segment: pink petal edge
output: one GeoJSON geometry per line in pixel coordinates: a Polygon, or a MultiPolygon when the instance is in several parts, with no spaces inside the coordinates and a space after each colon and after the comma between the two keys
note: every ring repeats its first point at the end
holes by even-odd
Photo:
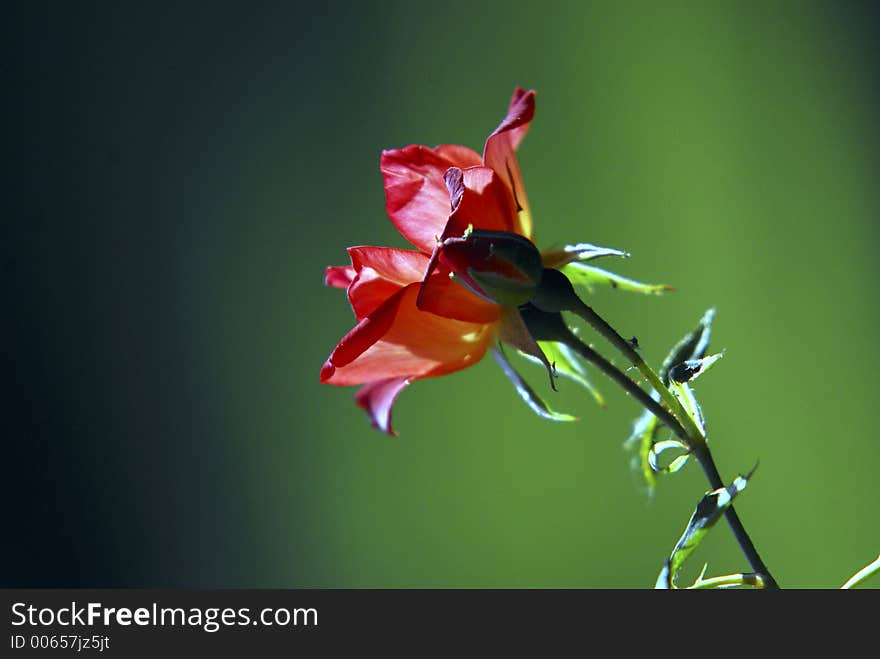
{"type": "Polygon", "coordinates": [[[325,285],[337,288],[348,288],[355,276],[355,269],[351,266],[328,266],[325,271],[325,285]]]}
{"type": "Polygon", "coordinates": [[[392,436],[398,436],[391,425],[392,409],[396,398],[405,387],[410,384],[410,376],[402,376],[368,383],[361,387],[355,395],[355,402],[367,412],[374,427],[392,436]]]}

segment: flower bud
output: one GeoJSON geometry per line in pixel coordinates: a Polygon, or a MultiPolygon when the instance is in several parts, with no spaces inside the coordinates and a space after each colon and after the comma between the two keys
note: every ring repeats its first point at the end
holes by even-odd
{"type": "Polygon", "coordinates": [[[457,238],[448,238],[439,244],[435,254],[439,263],[447,267],[456,279],[475,294],[489,301],[505,307],[516,307],[529,301],[535,294],[541,281],[544,269],[540,253],[531,241],[515,233],[486,231],[469,229],[464,236],[457,238]]]}

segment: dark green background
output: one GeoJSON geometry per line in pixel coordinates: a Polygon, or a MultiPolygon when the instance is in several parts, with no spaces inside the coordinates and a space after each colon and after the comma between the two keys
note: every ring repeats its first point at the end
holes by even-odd
{"type": "MultiPolygon", "coordinates": [[[[124,7],[111,3],[24,5],[3,21],[4,124],[9,133],[2,248],[5,396],[3,586],[650,587],[706,485],[695,466],[663,482],[652,504],[640,494],[621,446],[638,407],[604,380],[605,412],[565,381],[553,404],[582,417],[576,425],[546,423],[527,411],[491,359],[453,376],[418,383],[402,394],[395,412],[396,440],[372,431],[349,390],[317,384],[319,367],[353,320],[342,293],[322,287],[323,267],[343,263],[349,244],[406,245],[385,216],[378,153],[388,147],[456,141],[480,149],[517,85],[538,89],[537,113],[520,158],[542,248],[581,240],[630,250],[634,258],[611,265],[626,275],[676,286],[674,294],[653,298],[602,290],[591,301],[654,362],[710,305],[718,308],[714,347],[727,350],[725,359],[697,385],[724,477],[761,465],[737,508],[782,586],[835,587],[880,551],[877,511],[877,264],[880,150],[876,11],[846,3],[396,3],[374,3],[124,7]]],[[[726,526],[719,526],[693,560],[715,574],[747,568],[726,526]]],[[[545,385],[541,371],[524,365],[536,386],[545,385]]]]}

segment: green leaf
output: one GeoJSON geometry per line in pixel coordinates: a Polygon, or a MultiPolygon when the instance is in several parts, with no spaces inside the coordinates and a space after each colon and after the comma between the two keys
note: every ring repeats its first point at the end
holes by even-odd
{"type": "Polygon", "coordinates": [[[513,367],[500,349],[493,349],[493,355],[505,374],[511,381],[520,396],[533,412],[546,419],[556,421],[568,422],[577,420],[577,417],[570,415],[553,411],[522,378],[513,367]]]}
{"type": "Polygon", "coordinates": [[[661,427],[658,419],[649,411],[645,410],[635,421],[632,434],[623,445],[627,448],[637,447],[637,453],[633,460],[633,467],[641,473],[650,495],[656,486],[657,476],[650,463],[650,453],[661,427]]]}
{"type": "Polygon", "coordinates": [[[654,442],[651,446],[648,452],[647,460],[652,472],[660,474],[671,473],[675,473],[681,469],[690,457],[690,453],[685,445],[680,441],[676,439],[664,440],[666,441],[654,442]],[[667,465],[661,466],[659,461],[661,455],[670,450],[677,450],[682,452],[673,458],[667,465]]]}
{"type": "Polygon", "coordinates": [[[681,403],[685,411],[700,431],[703,437],[706,438],[705,423],[702,410],[692,390],[687,382],[680,382],[672,381],[669,388],[672,392],[681,403]]]}
{"type": "Polygon", "coordinates": [[[688,360],[673,366],[669,373],[669,388],[678,399],[687,413],[706,439],[705,420],[701,408],[689,384],[721,359],[723,352],[699,359],[688,360]]]}
{"type": "Polygon", "coordinates": [[[686,464],[690,456],[686,446],[676,439],[658,441],[658,435],[664,427],[651,412],[646,411],[635,421],[633,433],[623,445],[627,448],[637,447],[637,453],[633,461],[633,468],[637,470],[643,478],[649,494],[652,494],[657,482],[657,475],[675,473],[686,464]],[[663,466],[660,462],[660,456],[668,451],[677,449],[682,452],[663,466]]]}
{"type": "Polygon", "coordinates": [[[668,558],[664,560],[664,565],[655,583],[655,589],[674,589],[675,587],[671,578],[670,559],[668,558]]]}
{"type": "Polygon", "coordinates": [[[730,486],[719,488],[707,493],[698,504],[683,534],[676,545],[671,555],[666,561],[656,583],[656,588],[674,588],[677,575],[687,559],[699,545],[712,527],[737,495],[745,489],[755,470],[753,469],[748,475],[737,477],[730,486]]]}
{"type": "Polygon", "coordinates": [[[698,359],[690,359],[679,363],[672,367],[669,372],[669,380],[673,382],[682,383],[691,382],[707,371],[724,356],[724,353],[718,353],[698,359]]]}
{"type": "MultiPolygon", "coordinates": [[[[537,344],[554,369],[555,374],[567,377],[585,388],[599,405],[604,408],[605,404],[602,394],[588,378],[587,371],[582,363],[571,349],[563,343],[555,341],[538,341],[537,344]]],[[[544,364],[541,360],[534,356],[523,351],[519,351],[519,355],[532,362],[538,364],[544,364]]]]}
{"type": "Polygon", "coordinates": [[[564,266],[560,269],[569,279],[573,284],[583,286],[591,293],[596,285],[607,285],[613,288],[628,291],[656,295],[673,290],[672,286],[642,283],[602,269],[579,262],[574,262],[564,266]]]}
{"type": "MultiPolygon", "coordinates": [[[[653,467],[657,465],[658,454],[655,449],[662,426],[653,414],[646,411],[635,421],[633,433],[625,443],[625,447],[638,449],[633,464],[641,473],[650,493],[656,486],[658,474],[671,473],[669,467],[681,468],[688,459],[683,456],[679,462],[673,462],[658,471],[653,467]]],[[[711,326],[715,313],[715,309],[709,309],[702,317],[697,327],[677,342],[664,360],[658,374],[665,384],[670,385],[669,371],[678,365],[685,362],[703,359],[708,348],[711,332],[711,326]]],[[[690,387],[682,387],[676,392],[674,387],[670,387],[679,398],[705,435],[702,413],[690,387]]],[[[721,357],[714,356],[709,364],[691,364],[694,370],[704,371],[721,357]]],[[[652,391],[652,397],[659,401],[659,395],[652,391]]]]}
{"type": "Polygon", "coordinates": [[[711,308],[705,312],[697,327],[680,340],[672,349],[662,363],[659,373],[660,378],[667,384],[670,369],[678,364],[689,360],[700,359],[704,357],[708,349],[711,333],[711,324],[715,315],[715,309],[711,308]]]}

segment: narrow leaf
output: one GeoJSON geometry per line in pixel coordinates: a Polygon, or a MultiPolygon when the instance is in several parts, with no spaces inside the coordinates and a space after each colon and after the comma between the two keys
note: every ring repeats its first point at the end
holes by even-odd
{"type": "MultiPolygon", "coordinates": [[[[563,343],[555,341],[537,341],[538,345],[554,369],[556,374],[569,378],[585,388],[599,405],[604,408],[605,404],[603,396],[593,383],[589,380],[586,369],[583,364],[569,347],[563,343]]],[[[532,362],[538,364],[544,363],[535,356],[519,350],[519,355],[532,362]]]]}
{"type": "Polygon", "coordinates": [[[591,292],[596,285],[607,285],[613,288],[628,291],[655,295],[674,290],[671,286],[666,285],[648,284],[642,283],[602,269],[579,262],[575,262],[564,266],[561,270],[573,284],[584,286],[591,292]]]}
{"type": "Polygon", "coordinates": [[[686,447],[678,440],[673,439],[653,443],[648,452],[647,459],[651,471],[658,474],[675,473],[681,469],[687,461],[690,456],[690,454],[686,447]],[[661,466],[659,460],[661,455],[670,450],[678,450],[683,452],[676,456],[666,466],[661,466]]]}
{"type": "Polygon", "coordinates": [[[656,486],[657,476],[650,463],[650,453],[660,429],[660,424],[657,418],[649,411],[645,410],[634,422],[633,432],[623,445],[627,448],[636,447],[637,453],[633,461],[634,468],[640,472],[644,480],[650,494],[656,486]]]}
{"type": "Polygon", "coordinates": [[[682,362],[690,360],[703,358],[707,352],[711,333],[711,324],[714,318],[715,312],[714,308],[706,311],[696,328],[680,340],[672,349],[664,360],[659,371],[659,375],[664,382],[668,383],[668,375],[671,368],[682,362]]]}
{"type": "Polygon", "coordinates": [[[724,353],[717,353],[698,359],[690,359],[679,363],[672,367],[669,372],[669,379],[673,382],[683,383],[695,380],[701,375],[707,371],[724,356],[724,353]]]}
{"type": "Polygon", "coordinates": [[[574,421],[578,418],[568,414],[560,413],[553,411],[521,377],[509,362],[501,350],[497,349],[493,349],[493,355],[505,374],[512,382],[517,392],[523,400],[533,412],[544,418],[555,421],[574,421]]]}
{"type": "Polygon", "coordinates": [[[684,563],[702,541],[708,532],[737,495],[744,490],[754,472],[754,468],[748,475],[737,477],[731,485],[717,489],[707,493],[698,504],[684,532],[666,562],[658,578],[657,587],[663,587],[663,583],[674,585],[676,578],[684,563]]]}
{"type": "MultiPolygon", "coordinates": [[[[656,485],[658,473],[669,473],[668,467],[673,466],[680,469],[686,461],[686,457],[677,463],[669,465],[659,472],[655,471],[657,456],[654,448],[662,425],[650,412],[646,411],[635,421],[633,433],[624,445],[629,448],[637,448],[637,454],[633,461],[634,467],[640,471],[650,493],[656,485]]],[[[678,364],[692,360],[699,360],[703,358],[708,348],[711,332],[711,326],[715,313],[715,309],[709,309],[703,316],[696,328],[683,337],[671,350],[663,362],[658,374],[665,384],[670,385],[669,371],[678,364]]],[[[696,424],[703,430],[702,413],[691,391],[682,389],[677,396],[688,401],[684,406],[700,421],[696,424]]],[[[657,392],[652,392],[652,398],[659,400],[657,392]]]]}
{"type": "Polygon", "coordinates": [[[674,587],[671,577],[670,559],[668,558],[664,560],[664,565],[655,583],[655,589],[673,589],[674,587]]]}
{"type": "Polygon", "coordinates": [[[687,382],[678,382],[673,380],[670,385],[670,389],[672,392],[681,403],[685,411],[690,417],[699,429],[703,437],[706,438],[705,423],[702,410],[692,390],[687,382]]]}

